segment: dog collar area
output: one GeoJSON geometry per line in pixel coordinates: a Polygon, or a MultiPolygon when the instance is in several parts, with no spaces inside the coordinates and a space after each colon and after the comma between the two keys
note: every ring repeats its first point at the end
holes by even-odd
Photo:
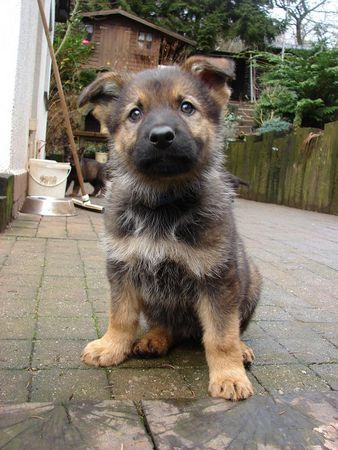
{"type": "Polygon", "coordinates": [[[156,202],[152,203],[154,204],[147,205],[149,208],[154,209],[164,206],[168,206],[168,205],[172,204],[180,198],[175,196],[175,195],[167,193],[162,193],[164,194],[160,194],[156,202]]]}

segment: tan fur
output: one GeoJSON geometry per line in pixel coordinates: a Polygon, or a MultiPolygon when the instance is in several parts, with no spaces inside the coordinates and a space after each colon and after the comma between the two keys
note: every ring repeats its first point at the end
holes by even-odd
{"type": "Polygon", "coordinates": [[[112,303],[109,320],[108,328],[104,336],[97,340],[90,342],[85,348],[81,356],[83,362],[91,366],[102,367],[116,365],[124,361],[130,353],[138,325],[140,308],[137,296],[132,286],[126,286],[120,299],[112,303]]]}
{"type": "Polygon", "coordinates": [[[226,105],[230,97],[231,91],[228,86],[224,84],[224,80],[235,78],[235,71],[234,62],[231,60],[223,58],[212,58],[201,56],[194,56],[189,58],[188,58],[182,66],[182,69],[192,73],[204,80],[208,84],[212,86],[211,95],[221,107],[226,105]],[[210,67],[212,67],[213,71],[210,71],[210,67]],[[219,69],[215,72],[215,68],[219,69]]]}
{"type": "Polygon", "coordinates": [[[243,342],[241,340],[240,344],[242,353],[243,361],[243,362],[245,365],[253,363],[255,356],[253,350],[243,342]]]}
{"type": "Polygon", "coordinates": [[[142,337],[135,342],[132,350],[135,355],[142,356],[162,356],[166,354],[171,346],[173,342],[172,336],[169,331],[165,328],[160,326],[154,328],[149,331],[142,337]]]}
{"type": "Polygon", "coordinates": [[[239,400],[247,398],[253,394],[253,388],[245,372],[243,364],[242,347],[240,339],[238,313],[236,307],[229,315],[227,321],[223,326],[222,331],[217,330],[212,312],[210,308],[210,304],[205,297],[202,297],[199,306],[199,315],[204,332],[203,339],[209,370],[209,392],[212,397],[222,397],[229,400],[239,400]]]}

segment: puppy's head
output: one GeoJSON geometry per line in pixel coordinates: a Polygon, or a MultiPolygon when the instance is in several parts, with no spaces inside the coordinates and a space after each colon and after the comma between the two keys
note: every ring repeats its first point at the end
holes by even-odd
{"type": "Polygon", "coordinates": [[[82,92],[79,102],[80,106],[90,102],[94,107],[93,113],[108,128],[114,144],[113,151],[119,162],[133,172],[151,179],[185,177],[197,172],[209,161],[219,134],[223,110],[229,99],[230,91],[226,81],[233,76],[234,68],[233,62],[222,58],[208,58],[196,56],[190,58],[180,67],[173,67],[143,71],[126,80],[118,74],[112,72],[101,76],[82,92]]]}

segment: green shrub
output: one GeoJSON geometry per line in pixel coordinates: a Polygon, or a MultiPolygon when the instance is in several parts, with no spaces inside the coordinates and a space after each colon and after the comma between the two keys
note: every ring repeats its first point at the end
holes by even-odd
{"type": "Polygon", "coordinates": [[[280,118],[276,117],[269,120],[264,121],[261,127],[260,127],[255,130],[258,134],[262,134],[270,132],[282,133],[286,133],[290,131],[292,127],[292,125],[288,122],[280,118]]]}
{"type": "Polygon", "coordinates": [[[321,46],[311,50],[286,54],[283,60],[279,55],[267,53],[256,55],[256,62],[262,73],[259,79],[262,89],[261,95],[257,103],[256,120],[260,123],[272,117],[277,116],[292,122],[296,126],[303,126],[323,128],[325,123],[336,120],[338,116],[338,99],[337,95],[338,81],[338,48],[329,49],[321,46]]]}

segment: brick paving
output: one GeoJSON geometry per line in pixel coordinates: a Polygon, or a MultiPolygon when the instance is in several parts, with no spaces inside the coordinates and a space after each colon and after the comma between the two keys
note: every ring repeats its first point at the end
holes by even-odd
{"type": "MultiPolygon", "coordinates": [[[[0,423],[5,423],[6,433],[0,432],[0,448],[20,448],[23,437],[14,439],[16,447],[11,447],[12,434],[20,436],[24,416],[29,421],[31,417],[70,416],[68,412],[48,402],[76,405],[77,401],[86,403],[85,412],[76,406],[68,406],[76,411],[78,422],[87,427],[87,415],[97,414],[109,421],[116,408],[125,418],[123,431],[97,428],[92,433],[116,439],[116,446],[107,447],[102,443],[95,448],[219,448],[227,442],[219,433],[227,425],[216,419],[215,436],[199,446],[184,433],[201,427],[195,410],[225,411],[231,423],[236,414],[235,410],[207,397],[208,372],[202,348],[198,344],[186,343],[175,348],[164,358],[143,360],[130,359],[118,367],[105,369],[88,368],[80,362],[80,352],[88,341],[102,335],[106,328],[109,299],[109,287],[106,279],[104,253],[100,240],[103,230],[103,215],[77,208],[78,216],[66,218],[55,218],[21,214],[0,237],[0,402],[6,406],[0,413],[0,423]],[[177,415],[191,418],[185,429],[172,430],[171,411],[174,406],[177,415]],[[153,418],[157,409],[165,411],[163,422],[153,418]],[[134,445],[129,442],[126,430],[135,433],[134,445]],[[168,428],[164,434],[164,422],[168,428]]],[[[236,199],[235,209],[238,225],[249,253],[254,257],[264,277],[264,286],[261,300],[253,321],[243,338],[253,349],[257,357],[249,372],[256,394],[255,398],[241,404],[242,414],[263,404],[278,417],[285,412],[276,412],[269,402],[285,402],[292,410],[298,397],[301,405],[309,404],[308,411],[332,408],[337,398],[338,382],[338,311],[337,307],[338,217],[273,205],[236,199]]],[[[312,443],[322,449],[322,436],[331,434],[326,429],[319,437],[310,433],[311,441],[299,434],[293,437],[295,448],[312,443]]],[[[50,446],[46,440],[24,447],[30,448],[74,448],[72,435],[58,447],[52,439],[50,446]]],[[[238,441],[234,448],[256,448],[253,443],[248,446],[247,435],[243,441],[238,441]]],[[[35,425],[27,425],[30,434],[39,432],[35,425]]],[[[306,422],[310,428],[315,419],[311,416],[306,422]]],[[[75,448],[87,448],[89,436],[85,432],[87,444],[75,448]]],[[[328,445],[338,445],[337,436],[328,445]]],[[[266,417],[263,422],[256,426],[266,428],[266,417]]],[[[317,424],[321,424],[324,416],[319,414],[317,424]]],[[[287,428],[289,422],[283,422],[280,429],[287,428]]],[[[61,427],[63,418],[54,421],[61,427]]],[[[271,438],[271,446],[279,443],[271,438]]]]}
{"type": "MultiPolygon", "coordinates": [[[[1,315],[0,338],[0,402],[45,401],[127,399],[131,400],[180,398],[191,399],[207,397],[207,369],[202,349],[199,345],[185,344],[176,348],[165,358],[145,360],[130,359],[116,369],[91,369],[81,363],[79,356],[85,343],[105,332],[109,299],[109,288],[106,280],[104,254],[100,241],[103,228],[103,215],[77,208],[78,216],[66,218],[55,218],[21,214],[0,237],[0,307],[1,315]]],[[[256,360],[249,373],[257,394],[275,393],[286,394],[304,391],[328,391],[338,389],[338,354],[337,265],[338,217],[273,205],[257,203],[238,199],[234,204],[239,228],[249,252],[255,259],[264,277],[263,294],[253,322],[243,337],[256,353],[256,360]]]]}

